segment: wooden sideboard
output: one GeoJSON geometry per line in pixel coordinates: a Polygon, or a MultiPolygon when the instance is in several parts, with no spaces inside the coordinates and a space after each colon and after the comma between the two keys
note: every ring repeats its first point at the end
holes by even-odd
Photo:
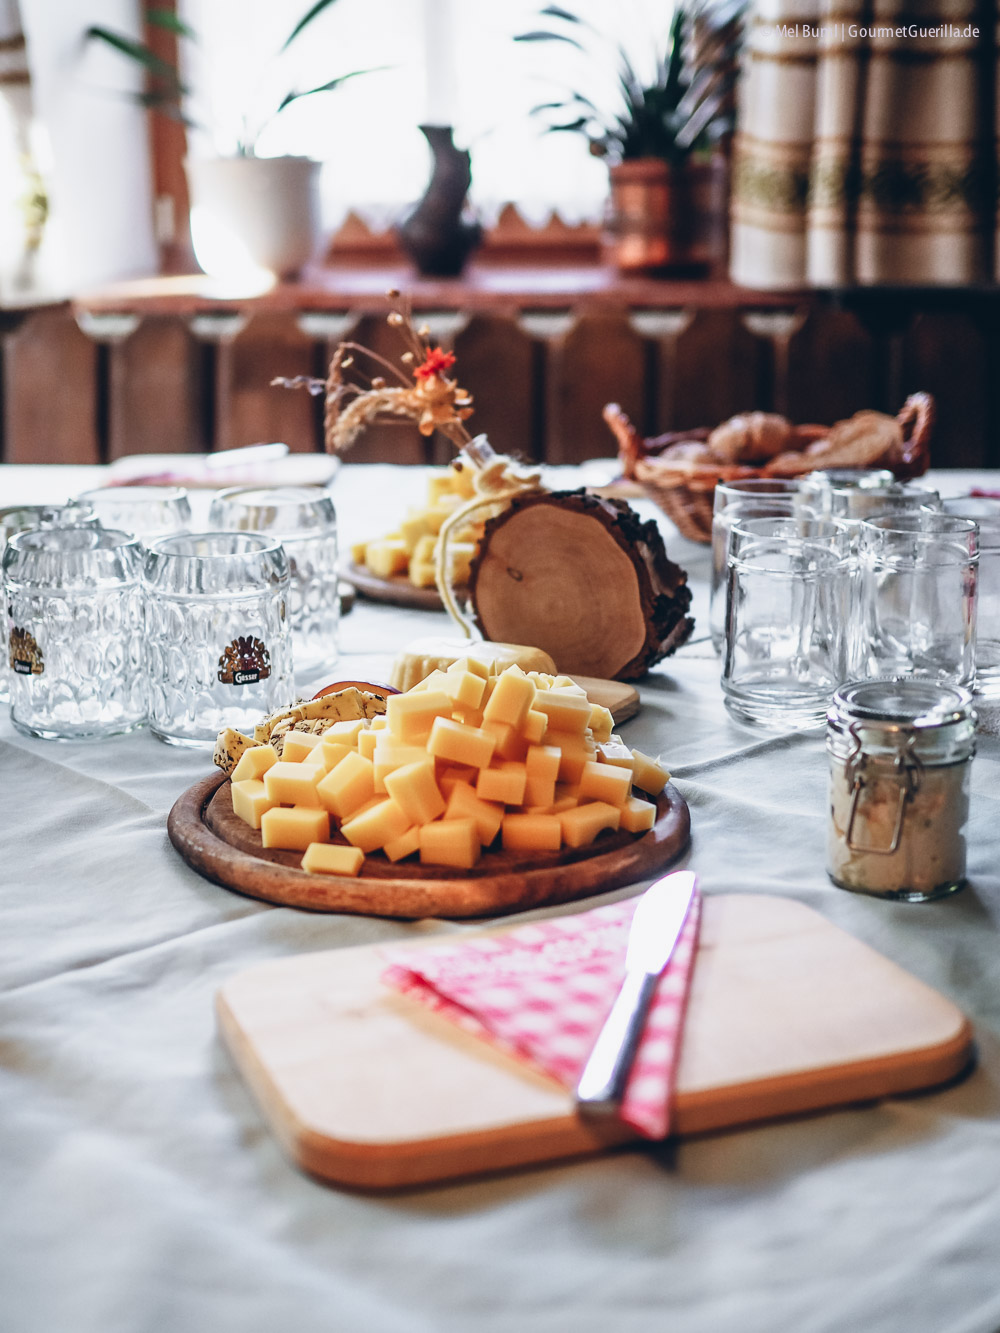
{"type": "MultiPolygon", "coordinates": [[[[939,402],[932,460],[936,466],[1000,466],[1000,301],[995,290],[754,293],[719,281],[626,279],[595,265],[576,268],[479,267],[460,280],[418,281],[404,268],[330,267],[258,295],[225,290],[205,277],[147,279],[83,294],[70,304],[2,313],[2,460],[11,463],[108,461],[127,453],[201,451],[281,439],[296,451],[322,448],[320,401],[269,385],[273,376],[322,375],[336,342],[350,337],[395,359],[401,343],[385,322],[387,288],[405,289],[439,341],[455,349],[461,382],[476,398],[474,424],[499,448],[557,463],[614,453],[600,410],[609,399],[619,401],[648,434],[712,423],[750,407],[781,411],[800,421],[829,422],[866,406],[895,412],[910,391],[925,389],[939,402]]],[[[377,427],[351,453],[355,461],[441,462],[451,454],[446,440],[425,441],[406,427],[377,427]]]]}

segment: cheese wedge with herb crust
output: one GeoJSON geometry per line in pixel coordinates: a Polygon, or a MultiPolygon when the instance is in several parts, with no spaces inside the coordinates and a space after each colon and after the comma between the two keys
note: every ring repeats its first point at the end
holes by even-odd
{"type": "Polygon", "coordinates": [[[385,713],[385,699],[380,695],[349,686],[343,690],[297,704],[291,708],[271,714],[255,727],[253,738],[228,727],[219,733],[213,754],[213,763],[227,774],[231,774],[245,751],[255,746],[271,744],[280,757],[283,747],[283,737],[290,731],[325,733],[338,723],[369,720],[385,713]]]}

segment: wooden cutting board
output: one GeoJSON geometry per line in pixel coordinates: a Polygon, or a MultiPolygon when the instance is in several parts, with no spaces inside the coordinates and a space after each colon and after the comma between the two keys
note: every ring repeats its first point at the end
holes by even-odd
{"type": "MultiPolygon", "coordinates": [[[[236,975],[217,994],[217,1013],[222,1035],[274,1133],[298,1166],[324,1180],[361,1188],[398,1188],[601,1151],[628,1134],[600,1137],[576,1117],[568,1090],[381,985],[384,960],[378,948],[369,946],[268,961],[236,975]]],[[[949,1000],[802,904],[790,899],[752,895],[707,896],[675,1098],[674,1128],[681,1136],[939,1085],[960,1073],[970,1062],[972,1035],[968,1021],[949,1000]]]]}

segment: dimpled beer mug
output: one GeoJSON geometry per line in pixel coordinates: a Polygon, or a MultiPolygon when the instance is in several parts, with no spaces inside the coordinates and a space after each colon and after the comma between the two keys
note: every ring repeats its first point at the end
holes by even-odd
{"type": "Polygon", "coordinates": [[[145,556],[143,575],[146,621],[146,667],[150,728],[161,740],[180,745],[208,745],[226,726],[248,731],[264,716],[294,702],[292,650],[289,620],[289,579],[287,558],[280,542],[263,534],[209,532],[170,536],[152,542],[145,556]]]}

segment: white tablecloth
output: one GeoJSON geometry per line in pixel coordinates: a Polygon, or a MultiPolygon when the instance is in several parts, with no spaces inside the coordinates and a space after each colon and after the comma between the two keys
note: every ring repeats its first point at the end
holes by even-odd
{"type": "MultiPolygon", "coordinates": [[[[642,713],[621,730],[629,743],[665,756],[691,809],[694,839],[687,859],[707,891],[784,894],[802,900],[951,997],[974,1021],[980,1064],[968,1078],[941,1091],[390,1198],[353,1195],[306,1179],[284,1159],[221,1045],[213,1023],[213,991],[231,974],[262,958],[471,928],[443,922],[406,923],[275,909],[216,887],[188,868],[168,844],[164,822],[175,797],[211,769],[207,754],[165,747],[144,733],[94,744],[28,740],[0,720],[3,916],[0,938],[0,1328],[6,1333],[434,1333],[537,1333],[994,1333],[1000,1326],[1000,821],[997,740],[983,735],[974,765],[968,888],[950,901],[898,906],[835,890],[824,875],[825,757],[820,736],[767,735],[733,724],[722,707],[717,662],[705,640],[707,551],[682,541],[664,521],[670,553],[691,571],[700,636],[642,683],[642,713]]],[[[410,637],[445,628],[444,617],[360,603],[342,624],[343,676],[384,675],[392,652],[410,637]]],[[[411,497],[413,472],[348,466],[334,485],[345,539],[384,530],[411,497]]],[[[0,504],[67,495],[94,481],[93,469],[0,468],[0,504]]],[[[952,493],[963,491],[967,475],[939,475],[952,493]]]]}

